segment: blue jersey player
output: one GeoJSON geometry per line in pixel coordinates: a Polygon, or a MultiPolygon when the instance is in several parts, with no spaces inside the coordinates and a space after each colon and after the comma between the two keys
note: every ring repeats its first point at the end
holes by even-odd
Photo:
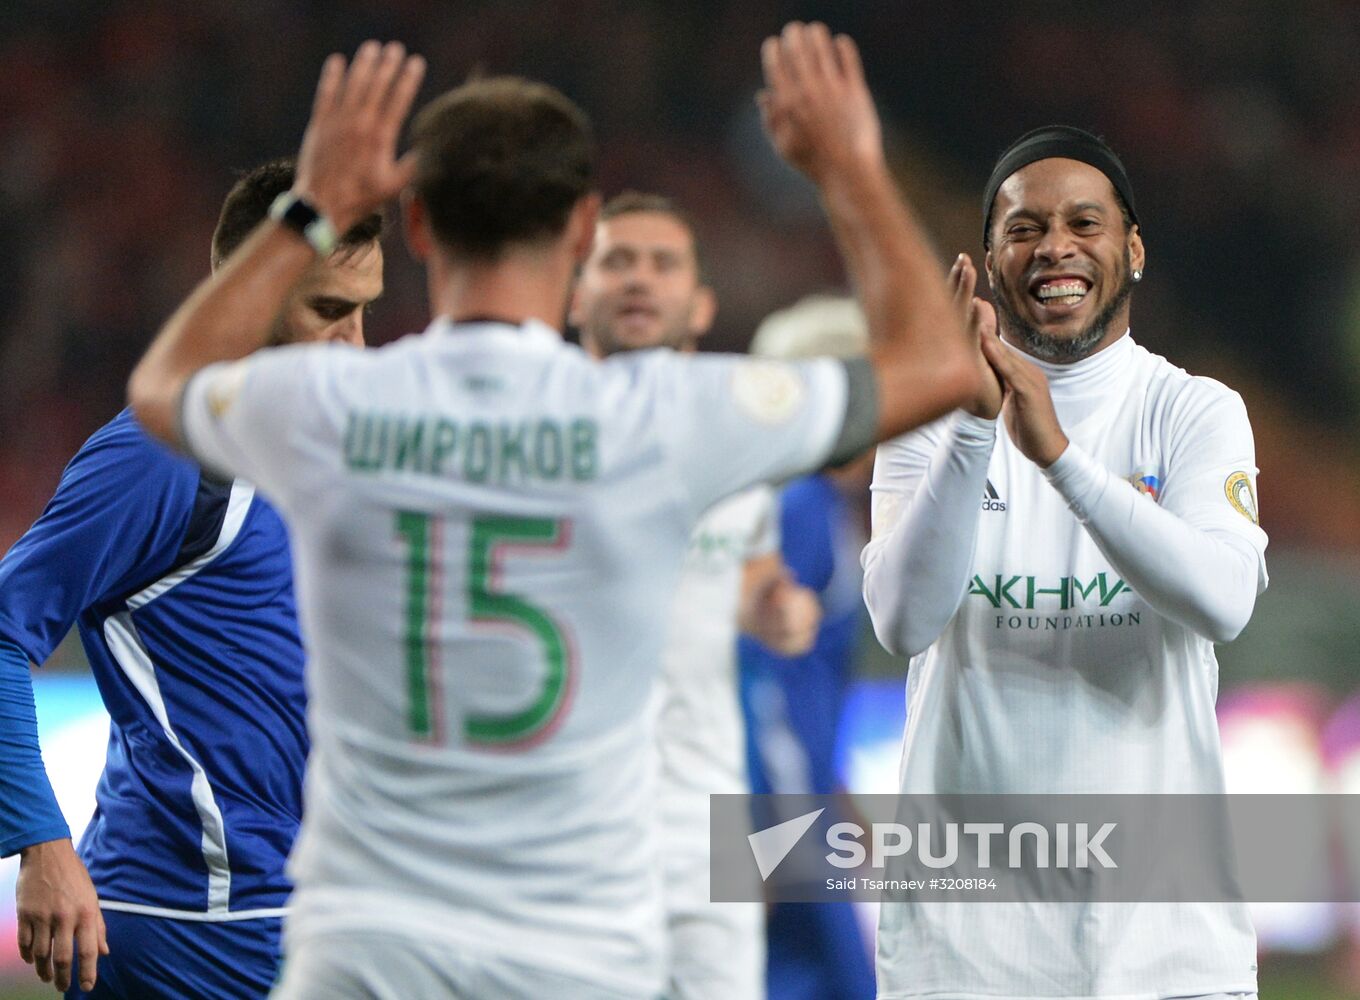
{"type": "MultiPolygon", "coordinates": [[[[218,481],[156,442],[124,411],[92,436],[69,464],[46,511],[0,562],[0,852],[22,854],[18,894],[20,952],[70,997],[161,998],[263,997],[277,977],[281,918],[290,888],[283,869],[300,819],[302,778],[307,754],[303,670],[286,531],[274,510],[244,480],[218,481]],[[96,792],[97,808],[75,855],[39,756],[28,662],[43,663],[73,624],[78,630],[112,723],[106,765],[96,792]]],[[[362,346],[364,310],[382,291],[381,217],[374,214],[345,233],[333,254],[313,264],[289,297],[274,326],[274,342],[331,341],[362,346]]],[[[293,183],[293,164],[276,160],[243,176],[226,199],[212,245],[212,267],[219,269],[293,183]]]]}

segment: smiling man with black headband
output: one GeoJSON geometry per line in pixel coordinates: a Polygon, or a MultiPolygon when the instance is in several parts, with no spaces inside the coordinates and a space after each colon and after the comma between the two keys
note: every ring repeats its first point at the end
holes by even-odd
{"type": "MultiPolygon", "coordinates": [[[[964,254],[950,274],[957,305],[967,310],[993,377],[971,406],[880,448],[875,472],[873,538],[865,551],[865,595],[878,636],[890,650],[913,657],[901,778],[905,793],[1222,793],[1224,784],[1214,706],[1218,678],[1212,643],[1232,640],[1244,627],[1267,580],[1254,494],[1256,471],[1251,431],[1241,397],[1216,381],[1190,375],[1135,343],[1129,329],[1131,291],[1144,275],[1145,251],[1129,178],[1107,144],[1079,129],[1058,125],[1026,134],[1001,155],[985,190],[985,267],[997,310],[972,296],[977,272],[964,254]]],[[[884,904],[878,938],[879,997],[1242,997],[1256,991],[1254,934],[1241,903],[964,903],[884,904]]]]}

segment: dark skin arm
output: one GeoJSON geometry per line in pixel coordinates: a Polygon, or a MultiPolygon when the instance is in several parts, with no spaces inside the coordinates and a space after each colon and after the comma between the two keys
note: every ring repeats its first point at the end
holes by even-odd
{"type": "Polygon", "coordinates": [[[767,131],[778,153],[817,184],[840,250],[866,315],[870,333],[870,357],[880,386],[879,439],[895,436],[971,402],[980,394],[981,368],[932,247],[892,179],[884,155],[879,122],[854,43],[845,36],[832,37],[824,25],[792,23],[777,38],[768,38],[761,49],[766,85],[760,100],[767,131]]]}

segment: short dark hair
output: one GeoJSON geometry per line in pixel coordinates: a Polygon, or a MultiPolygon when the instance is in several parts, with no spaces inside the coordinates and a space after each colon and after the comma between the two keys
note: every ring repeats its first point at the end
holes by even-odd
{"type": "Polygon", "coordinates": [[[413,188],[423,202],[435,239],[448,250],[479,260],[495,261],[511,246],[561,235],[573,207],[593,188],[595,147],[588,119],[580,108],[553,87],[516,77],[474,79],[430,102],[415,118],[411,133],[419,161],[413,188]]]}
{"type": "Polygon", "coordinates": [[[670,197],[659,194],[625,190],[607,201],[601,209],[600,218],[602,222],[629,214],[652,213],[670,216],[689,232],[697,271],[701,282],[706,280],[706,269],[698,235],[698,229],[693,216],[670,197]]]}
{"type": "MultiPolygon", "coordinates": [[[[211,244],[211,264],[215,270],[236,250],[267,215],[270,206],[277,196],[292,187],[295,175],[295,160],[286,157],[269,161],[241,174],[224,201],[211,244]]],[[[381,213],[373,213],[351,227],[339,240],[340,249],[352,249],[381,239],[385,222],[381,213]]]]}

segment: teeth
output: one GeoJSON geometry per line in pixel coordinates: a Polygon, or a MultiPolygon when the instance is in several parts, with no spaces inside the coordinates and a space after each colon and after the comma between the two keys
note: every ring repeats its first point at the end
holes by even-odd
{"type": "Polygon", "coordinates": [[[1074,280],[1053,282],[1042,285],[1037,289],[1036,296],[1042,301],[1050,301],[1057,300],[1059,304],[1074,304],[1081,301],[1086,295],[1088,290],[1084,283],[1074,280]]]}

